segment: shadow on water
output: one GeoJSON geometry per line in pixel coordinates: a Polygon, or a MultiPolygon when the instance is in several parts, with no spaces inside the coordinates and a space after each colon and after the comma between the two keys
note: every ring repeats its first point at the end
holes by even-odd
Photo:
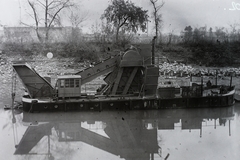
{"type": "Polygon", "coordinates": [[[230,127],[230,121],[234,116],[234,107],[226,107],[222,108],[213,108],[191,109],[166,109],[160,110],[116,112],[112,111],[96,112],[81,112],[33,113],[23,112],[23,117],[22,122],[27,128],[15,151],[14,155],[38,155],[44,152],[48,157],[48,159],[54,159],[55,155],[54,153],[71,156],[76,150],[70,143],[82,142],[112,154],[118,156],[127,160],[132,159],[139,159],[146,160],[153,159],[157,155],[162,159],[167,159],[171,157],[171,153],[169,153],[162,155],[162,147],[159,143],[158,134],[158,130],[174,130],[176,122],[180,124],[182,130],[199,130],[199,136],[202,137],[202,122],[210,120],[215,120],[214,127],[228,123],[230,128],[226,127],[227,131],[229,128],[229,135],[231,134],[230,127]],[[47,144],[47,150],[45,145],[41,145],[41,143],[47,144]],[[102,133],[97,133],[100,129],[102,133]]]}

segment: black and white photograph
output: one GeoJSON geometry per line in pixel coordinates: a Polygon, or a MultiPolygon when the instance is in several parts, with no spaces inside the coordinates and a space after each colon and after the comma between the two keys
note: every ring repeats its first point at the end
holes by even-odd
{"type": "Polygon", "coordinates": [[[240,156],[240,0],[0,0],[0,160],[7,160],[238,160],[240,156]]]}

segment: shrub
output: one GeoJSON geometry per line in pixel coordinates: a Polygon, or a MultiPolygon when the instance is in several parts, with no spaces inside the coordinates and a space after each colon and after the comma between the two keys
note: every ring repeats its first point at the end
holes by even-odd
{"type": "Polygon", "coordinates": [[[54,56],[59,58],[64,57],[76,57],[77,59],[81,59],[82,61],[86,60],[93,61],[98,61],[101,56],[102,53],[100,48],[98,45],[90,43],[82,43],[84,42],[78,43],[74,43],[71,42],[67,43],[50,43],[46,44],[36,43],[26,43],[22,44],[18,43],[4,43],[3,46],[3,51],[6,55],[13,56],[17,54],[21,56],[27,56],[44,55],[44,56],[49,52],[53,52],[54,56]]]}

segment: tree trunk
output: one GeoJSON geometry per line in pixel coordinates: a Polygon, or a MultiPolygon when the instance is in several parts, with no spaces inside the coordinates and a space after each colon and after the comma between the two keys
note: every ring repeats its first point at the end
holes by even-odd
{"type": "Polygon", "coordinates": [[[46,4],[45,13],[45,28],[49,27],[48,26],[47,19],[48,21],[48,15],[47,17],[48,13],[48,0],[46,0],[46,4]]]}
{"type": "Polygon", "coordinates": [[[45,42],[47,43],[49,39],[49,32],[50,28],[45,28],[45,42]]]}
{"type": "Polygon", "coordinates": [[[167,44],[168,47],[171,43],[172,41],[172,34],[169,34],[169,40],[167,44]]]}
{"type": "Polygon", "coordinates": [[[119,32],[120,28],[118,27],[117,26],[116,37],[116,43],[118,43],[119,36],[119,32]]]}
{"type": "Polygon", "coordinates": [[[38,28],[36,28],[36,32],[38,39],[42,44],[43,41],[41,36],[40,36],[38,28]]]}
{"type": "Polygon", "coordinates": [[[159,39],[158,34],[158,23],[156,19],[155,22],[155,26],[156,38],[155,42],[156,41],[155,43],[158,44],[158,37],[159,39]]]}
{"type": "Polygon", "coordinates": [[[46,4],[45,13],[45,43],[49,42],[48,41],[48,33],[49,31],[48,26],[49,28],[48,23],[48,0],[46,0],[46,4]]]}

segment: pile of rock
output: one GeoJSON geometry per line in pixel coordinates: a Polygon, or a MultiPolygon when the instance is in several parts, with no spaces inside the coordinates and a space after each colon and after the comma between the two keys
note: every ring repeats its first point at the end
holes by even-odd
{"type": "Polygon", "coordinates": [[[194,69],[193,67],[186,65],[182,63],[176,63],[178,62],[171,63],[165,62],[159,65],[159,69],[160,75],[169,76],[187,76],[191,74],[192,72],[193,74],[194,69]]]}
{"type": "Polygon", "coordinates": [[[233,68],[229,67],[219,68],[199,67],[193,67],[189,65],[186,65],[182,63],[176,63],[178,62],[171,63],[165,62],[159,65],[159,69],[160,75],[165,76],[169,76],[184,77],[192,75],[195,76],[215,76],[216,74],[221,77],[226,76],[231,76],[236,77],[240,76],[240,68],[233,68]]]}

